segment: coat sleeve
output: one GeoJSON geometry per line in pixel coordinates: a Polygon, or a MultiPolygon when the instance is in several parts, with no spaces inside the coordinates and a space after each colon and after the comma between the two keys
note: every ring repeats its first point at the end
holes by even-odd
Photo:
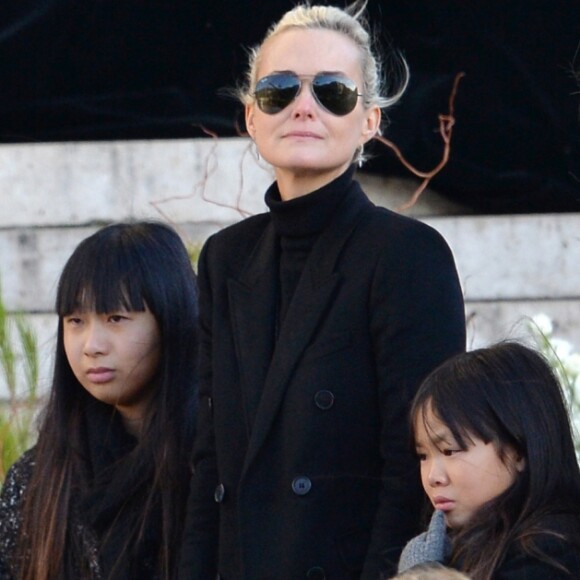
{"type": "Polygon", "coordinates": [[[207,580],[216,576],[219,520],[219,511],[213,496],[217,483],[217,471],[214,430],[212,412],[212,354],[211,287],[208,275],[208,241],[201,252],[198,264],[198,276],[200,311],[200,352],[199,369],[200,375],[198,419],[196,437],[193,454],[193,470],[179,568],[179,580],[207,580]]]}
{"type": "Polygon", "coordinates": [[[422,224],[416,224],[416,228],[408,228],[398,240],[384,251],[377,263],[371,290],[371,331],[375,357],[381,419],[380,447],[382,460],[382,486],[377,513],[362,578],[375,580],[381,574],[395,574],[400,552],[407,541],[419,532],[420,513],[425,500],[419,477],[419,464],[410,447],[410,434],[408,414],[412,399],[422,379],[432,370],[449,357],[465,350],[465,315],[463,297],[452,253],[444,240],[435,230],[422,224]]]}

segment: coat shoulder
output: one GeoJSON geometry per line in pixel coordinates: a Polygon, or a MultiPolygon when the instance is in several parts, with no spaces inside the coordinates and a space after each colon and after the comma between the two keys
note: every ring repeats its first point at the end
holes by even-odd
{"type": "Polygon", "coordinates": [[[394,212],[386,208],[374,206],[369,211],[365,220],[365,228],[371,231],[374,236],[378,236],[383,239],[424,239],[430,241],[436,240],[440,242],[446,243],[440,233],[433,227],[413,217],[402,215],[394,212]]]}
{"type": "Polygon", "coordinates": [[[369,248],[371,254],[383,256],[389,262],[404,264],[415,267],[421,264],[455,264],[452,251],[444,237],[433,227],[415,218],[401,215],[385,208],[375,206],[366,211],[356,231],[356,236],[360,245],[369,248]]]}
{"type": "Polygon", "coordinates": [[[25,452],[10,468],[7,473],[0,497],[0,509],[5,508],[5,498],[20,499],[24,493],[30,479],[35,462],[35,447],[25,452]]]}
{"type": "Polygon", "coordinates": [[[8,471],[0,495],[0,578],[10,578],[16,559],[16,545],[22,519],[22,501],[30,480],[35,460],[35,452],[34,448],[25,452],[11,467],[8,471]]]}
{"type": "Polygon", "coordinates": [[[217,248],[225,247],[231,251],[232,245],[248,243],[252,243],[260,237],[266,227],[271,221],[269,213],[261,213],[244,219],[238,222],[228,226],[217,232],[208,238],[208,242],[217,248]]]}

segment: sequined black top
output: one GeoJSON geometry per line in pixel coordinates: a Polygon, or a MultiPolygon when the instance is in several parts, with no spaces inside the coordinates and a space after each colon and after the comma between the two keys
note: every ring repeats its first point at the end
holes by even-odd
{"type": "MultiPolygon", "coordinates": [[[[35,447],[23,454],[8,471],[0,496],[0,580],[14,580],[18,577],[19,563],[17,552],[17,541],[22,521],[22,509],[23,499],[27,489],[35,463],[35,447]]],[[[75,532],[81,539],[87,561],[90,569],[91,577],[98,580],[102,577],[97,554],[97,541],[95,536],[87,527],[82,524],[77,516],[73,514],[73,528],[75,532]]]]}
{"type": "Polygon", "coordinates": [[[17,568],[16,555],[16,543],[21,524],[21,510],[23,497],[32,472],[34,461],[34,455],[33,450],[29,450],[9,469],[0,496],[0,579],[7,580],[15,577],[17,568]]]}

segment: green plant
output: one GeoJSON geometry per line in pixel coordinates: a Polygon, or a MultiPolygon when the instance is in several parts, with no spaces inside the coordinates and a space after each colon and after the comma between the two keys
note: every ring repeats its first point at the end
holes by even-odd
{"type": "Polygon", "coordinates": [[[0,402],[0,484],[4,479],[8,468],[33,442],[32,425],[39,401],[38,390],[39,362],[37,337],[29,323],[22,314],[10,314],[6,309],[0,284],[0,369],[6,385],[8,396],[7,400],[0,402]],[[22,369],[22,379],[19,380],[19,370],[22,369]],[[25,389],[20,388],[23,382],[25,389]]]}
{"type": "Polygon", "coordinates": [[[202,248],[202,244],[198,243],[186,243],[187,251],[193,268],[196,273],[197,271],[197,265],[202,248]]]}
{"type": "Polygon", "coordinates": [[[554,335],[552,321],[546,314],[538,314],[531,319],[529,326],[533,337],[537,346],[549,362],[560,380],[569,408],[571,421],[574,432],[576,451],[580,459],[580,353],[575,352],[573,345],[569,342],[554,335]]]}

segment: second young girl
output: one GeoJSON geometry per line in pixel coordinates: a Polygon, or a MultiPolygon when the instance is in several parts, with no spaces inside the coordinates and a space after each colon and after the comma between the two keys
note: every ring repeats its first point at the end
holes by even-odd
{"type": "Polygon", "coordinates": [[[185,246],[172,228],[153,221],[108,226],[81,242],[65,265],[58,285],[56,308],[59,318],[52,389],[41,423],[37,444],[12,466],[0,497],[0,578],[29,579],[170,579],[174,574],[190,473],[189,459],[194,426],[195,368],[197,341],[197,285],[185,246]]]}
{"type": "Polygon", "coordinates": [[[399,569],[403,570],[422,561],[438,559],[465,572],[474,580],[501,579],[568,579],[580,577],[580,477],[567,410],[558,380],[545,360],[536,352],[518,343],[504,343],[459,355],[445,363],[427,378],[416,395],[411,412],[414,442],[420,461],[423,487],[435,510],[429,530],[409,543],[402,554],[399,569]],[[447,527],[450,543],[443,538],[447,527]]]}

